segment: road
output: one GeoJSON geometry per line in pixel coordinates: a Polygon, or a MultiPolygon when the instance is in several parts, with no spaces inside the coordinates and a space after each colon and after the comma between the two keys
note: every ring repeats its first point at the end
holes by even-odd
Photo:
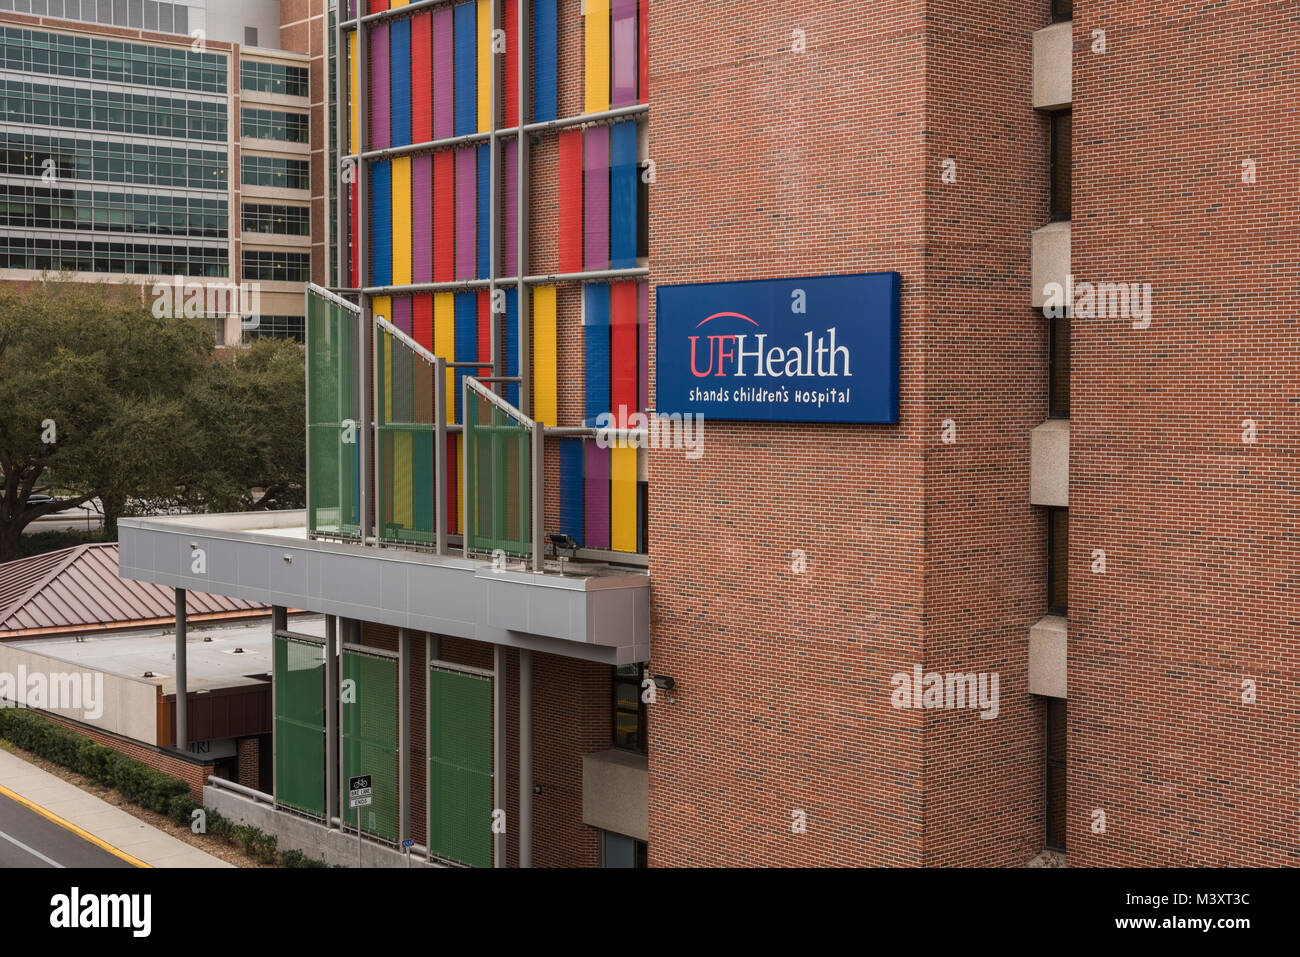
{"type": "Polygon", "coordinates": [[[53,868],[57,867],[114,868],[128,868],[132,865],[5,796],[0,793],[0,868],[53,868]]]}

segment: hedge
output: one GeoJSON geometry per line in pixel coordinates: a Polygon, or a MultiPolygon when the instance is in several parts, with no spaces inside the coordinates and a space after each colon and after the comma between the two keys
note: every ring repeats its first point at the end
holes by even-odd
{"type": "Polygon", "coordinates": [[[120,753],[25,709],[0,708],[0,735],[15,745],[63,767],[82,774],[101,785],[115,788],[132,804],[166,814],[173,797],[189,793],[189,785],[184,781],[151,768],[140,761],[120,753]]]}
{"type": "MultiPolygon", "coordinates": [[[[28,710],[9,707],[0,709],[0,738],[49,761],[84,775],[100,785],[116,788],[130,803],[167,815],[176,826],[191,825],[193,811],[203,807],[192,799],[187,782],[161,772],[28,710]]],[[[278,839],[253,826],[237,825],[214,810],[205,809],[208,834],[218,840],[240,847],[247,856],[264,864],[280,863],[283,867],[327,867],[325,863],[293,850],[277,853],[278,839]]]]}

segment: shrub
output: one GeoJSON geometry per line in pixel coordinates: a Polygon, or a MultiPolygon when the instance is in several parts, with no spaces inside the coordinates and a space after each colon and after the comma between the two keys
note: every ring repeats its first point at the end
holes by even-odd
{"type": "Polygon", "coordinates": [[[280,853],[280,863],[283,868],[325,868],[329,866],[323,861],[308,857],[303,852],[296,850],[288,850],[280,853]]]}
{"type": "Polygon", "coordinates": [[[193,811],[202,806],[194,801],[188,793],[173,796],[169,801],[167,813],[173,824],[182,827],[187,827],[191,825],[193,811]]]}
{"type": "Polygon", "coordinates": [[[0,735],[17,746],[62,766],[85,775],[98,784],[114,787],[131,803],[162,813],[168,813],[172,798],[189,793],[187,782],[153,769],[144,764],[25,709],[2,709],[0,713],[0,735]]]}
{"type": "Polygon", "coordinates": [[[216,839],[226,842],[232,842],[234,824],[215,810],[208,810],[207,817],[207,824],[208,834],[216,839]]]}

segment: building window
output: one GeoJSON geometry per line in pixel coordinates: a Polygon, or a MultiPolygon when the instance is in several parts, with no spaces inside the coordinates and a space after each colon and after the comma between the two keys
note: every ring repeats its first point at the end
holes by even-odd
{"type": "Polygon", "coordinates": [[[1052,0],[1052,18],[1053,22],[1060,22],[1072,20],[1073,0],[1052,0]]]}
{"type": "Polygon", "coordinates": [[[243,203],[242,208],[242,231],[268,234],[306,236],[310,234],[310,211],[308,207],[271,204],[261,204],[243,203]]]}
{"type": "Polygon", "coordinates": [[[1048,513],[1048,610],[1050,614],[1065,616],[1068,612],[1068,508],[1049,508],[1048,513]]]}
{"type": "Polygon", "coordinates": [[[301,316],[261,315],[255,328],[244,330],[242,336],[245,343],[264,338],[287,339],[302,343],[304,339],[305,318],[301,316]]]}
{"type": "Polygon", "coordinates": [[[243,154],[241,158],[241,184],[246,185],[305,190],[310,187],[310,167],[307,161],[243,154]]]}
{"type": "Polygon", "coordinates": [[[612,832],[601,830],[601,868],[646,868],[648,864],[648,848],[646,842],[641,841],[612,832]]]}
{"type": "Polygon", "coordinates": [[[1067,315],[1049,319],[1049,417],[1060,418],[1068,419],[1070,414],[1070,317],[1067,315]]]}
{"type": "Polygon", "coordinates": [[[305,144],[309,142],[308,125],[309,119],[306,114],[291,113],[280,111],[244,108],[241,112],[241,136],[248,138],[260,138],[295,143],[305,144]]]}
{"type": "Polygon", "coordinates": [[[244,29],[244,45],[254,47],[258,46],[258,31],[256,27],[250,27],[246,26],[244,29]]]}
{"type": "Polygon", "coordinates": [[[1045,847],[1050,850],[1064,852],[1066,848],[1067,782],[1067,703],[1064,699],[1048,698],[1044,700],[1046,705],[1045,752],[1046,761],[1045,776],[1045,847]]]}
{"type": "Polygon", "coordinates": [[[252,250],[245,248],[242,252],[242,278],[247,281],[278,281],[305,282],[310,279],[310,254],[264,250],[252,250]]]}
{"type": "Polygon", "coordinates": [[[302,97],[308,96],[309,77],[308,68],[256,61],[240,60],[241,89],[245,90],[302,97]]]}
{"type": "Polygon", "coordinates": [[[643,754],[647,753],[647,708],[642,696],[643,667],[638,664],[614,667],[613,680],[613,743],[615,747],[643,754]]]}
{"type": "Polygon", "coordinates": [[[1072,115],[1069,110],[1051,115],[1051,216],[1053,220],[1071,220],[1072,139],[1072,115]]]}

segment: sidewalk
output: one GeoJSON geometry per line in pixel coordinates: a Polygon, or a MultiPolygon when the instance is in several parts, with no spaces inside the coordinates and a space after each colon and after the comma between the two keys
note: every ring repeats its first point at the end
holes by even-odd
{"type": "Polygon", "coordinates": [[[0,748],[0,785],[44,816],[55,815],[63,826],[72,825],[118,856],[133,858],[149,867],[229,867],[233,866],[142,821],[132,815],[0,748]]]}

